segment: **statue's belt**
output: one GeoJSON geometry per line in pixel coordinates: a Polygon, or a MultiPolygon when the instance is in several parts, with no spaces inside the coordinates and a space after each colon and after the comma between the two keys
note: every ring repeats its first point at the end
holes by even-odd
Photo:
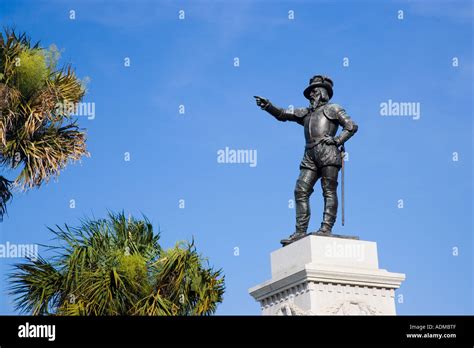
{"type": "Polygon", "coordinates": [[[310,149],[318,145],[324,138],[324,136],[320,136],[322,137],[313,138],[308,142],[306,144],[305,149],[310,149]]]}

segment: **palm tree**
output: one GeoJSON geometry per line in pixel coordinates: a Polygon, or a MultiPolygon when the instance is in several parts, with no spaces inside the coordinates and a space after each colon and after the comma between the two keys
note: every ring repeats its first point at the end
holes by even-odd
{"type": "Polygon", "coordinates": [[[122,213],[117,214],[109,213],[108,219],[84,220],[77,229],[67,226],[50,229],[60,242],[60,246],[50,247],[55,253],[49,261],[41,257],[30,257],[28,262],[15,265],[15,271],[10,275],[11,292],[15,297],[16,310],[34,315],[208,315],[214,313],[218,303],[222,302],[224,290],[224,278],[221,274],[221,270],[215,271],[207,265],[207,261],[198,254],[193,243],[179,243],[174,247],[164,251],[159,244],[159,234],[154,234],[152,226],[146,216],[142,219],[128,218],[122,213]]]}
{"type": "Polygon", "coordinates": [[[12,188],[17,187],[22,191],[36,187],[58,175],[68,162],[79,160],[83,155],[87,155],[84,132],[79,129],[75,121],[71,119],[71,108],[59,106],[74,105],[83,99],[85,91],[83,84],[75,75],[70,66],[59,69],[55,68],[60,55],[56,48],[44,49],[37,44],[32,45],[29,38],[24,34],[19,35],[7,29],[4,34],[0,33],[0,164],[6,169],[21,169],[18,176],[12,181],[0,175],[0,221],[6,212],[6,205],[12,196],[12,188]]]}

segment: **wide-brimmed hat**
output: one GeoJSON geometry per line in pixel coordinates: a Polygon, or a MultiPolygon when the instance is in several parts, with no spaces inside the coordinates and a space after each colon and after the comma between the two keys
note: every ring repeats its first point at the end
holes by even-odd
{"type": "Polygon", "coordinates": [[[309,82],[309,86],[304,90],[304,96],[308,99],[310,99],[310,93],[314,88],[318,87],[322,87],[326,89],[328,93],[329,99],[331,99],[333,95],[333,81],[328,77],[320,75],[316,75],[311,78],[309,82]]]}

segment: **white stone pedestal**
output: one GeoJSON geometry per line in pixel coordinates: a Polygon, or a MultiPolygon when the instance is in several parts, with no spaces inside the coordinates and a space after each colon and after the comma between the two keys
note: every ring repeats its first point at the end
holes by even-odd
{"type": "Polygon", "coordinates": [[[377,246],[375,242],[322,236],[310,235],[304,238],[271,253],[271,279],[250,289],[248,293],[260,303],[263,315],[396,315],[394,292],[405,279],[405,275],[400,273],[392,273],[378,267],[377,246]]]}

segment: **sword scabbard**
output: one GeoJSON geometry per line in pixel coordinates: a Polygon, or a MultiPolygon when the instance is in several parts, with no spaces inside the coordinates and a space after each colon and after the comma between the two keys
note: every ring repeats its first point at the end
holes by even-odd
{"type": "Polygon", "coordinates": [[[344,176],[345,168],[344,170],[345,164],[344,166],[345,158],[345,149],[343,145],[342,148],[342,159],[341,178],[341,218],[342,226],[344,226],[345,222],[345,201],[344,182],[344,176]]]}

